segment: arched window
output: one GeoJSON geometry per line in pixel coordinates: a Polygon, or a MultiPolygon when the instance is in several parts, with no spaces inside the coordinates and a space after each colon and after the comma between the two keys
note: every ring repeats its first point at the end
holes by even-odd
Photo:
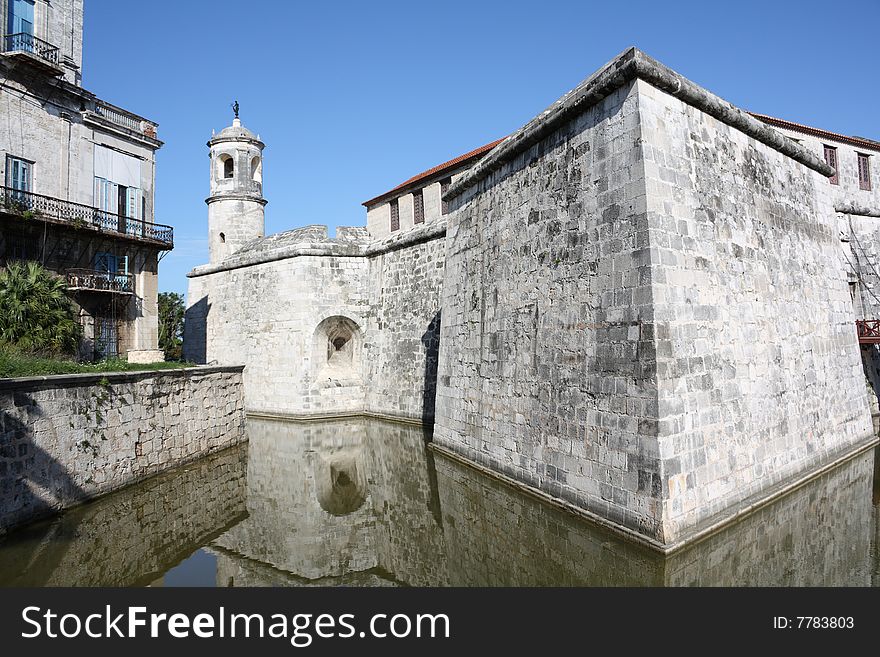
{"type": "Polygon", "coordinates": [[[224,179],[230,179],[234,177],[234,162],[232,158],[228,156],[222,156],[223,162],[223,175],[224,179]]]}
{"type": "Polygon", "coordinates": [[[262,180],[262,165],[260,156],[255,156],[251,162],[251,179],[256,182],[261,184],[262,180]]]}

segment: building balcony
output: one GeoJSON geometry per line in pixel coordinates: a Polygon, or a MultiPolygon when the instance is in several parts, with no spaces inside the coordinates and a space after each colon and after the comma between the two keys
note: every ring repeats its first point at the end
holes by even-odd
{"type": "Polygon", "coordinates": [[[130,295],[134,293],[133,275],[129,274],[83,269],[68,269],[65,274],[66,281],[68,289],[72,291],[109,293],[116,294],[130,295]]]}
{"type": "Polygon", "coordinates": [[[880,320],[857,320],[856,322],[857,332],[859,344],[880,344],[880,320]]]}
{"type": "Polygon", "coordinates": [[[144,142],[153,147],[159,147],[163,143],[157,138],[158,124],[106,102],[96,99],[90,109],[83,109],[83,118],[86,123],[115,132],[129,138],[133,137],[144,142]]]}
{"type": "Polygon", "coordinates": [[[3,38],[3,56],[37,69],[54,76],[63,75],[63,70],[59,63],[59,48],[28,33],[7,34],[3,38]]]}
{"type": "Polygon", "coordinates": [[[95,231],[115,237],[153,244],[161,250],[171,250],[173,246],[173,227],[120,216],[92,207],[63,200],[4,187],[0,187],[0,213],[19,217],[27,221],[40,221],[69,226],[76,229],[95,231]]]}

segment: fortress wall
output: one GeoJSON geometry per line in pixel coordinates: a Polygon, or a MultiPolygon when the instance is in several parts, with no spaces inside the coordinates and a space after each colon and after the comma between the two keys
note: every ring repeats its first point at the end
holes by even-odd
{"type": "Polygon", "coordinates": [[[649,238],[637,90],[632,81],[566,120],[454,199],[447,232],[448,251],[444,284],[435,442],[470,459],[650,537],[662,537],[662,485],[657,436],[657,412],[649,238]]]}
{"type": "Polygon", "coordinates": [[[399,249],[381,252],[370,259],[370,287],[372,311],[369,325],[368,376],[370,383],[366,395],[366,410],[370,412],[425,420],[429,424],[433,422],[440,325],[440,299],[445,259],[445,240],[442,233],[433,239],[399,249]]]}
{"type": "Polygon", "coordinates": [[[364,404],[364,378],[367,373],[369,297],[367,290],[369,266],[366,258],[323,255],[303,255],[190,277],[184,356],[197,362],[237,363],[246,365],[244,376],[247,411],[295,414],[327,414],[362,411],[364,404]],[[332,368],[327,366],[333,335],[326,333],[329,325],[331,331],[351,331],[350,342],[332,368]],[[345,318],[344,326],[335,326],[333,318],[345,318]]]}
{"type": "Polygon", "coordinates": [[[838,224],[826,177],[643,81],[638,81],[642,135],[644,141],[657,363],[660,456],[662,461],[666,541],[675,541],[709,518],[826,463],[869,438],[871,425],[838,224]]]}

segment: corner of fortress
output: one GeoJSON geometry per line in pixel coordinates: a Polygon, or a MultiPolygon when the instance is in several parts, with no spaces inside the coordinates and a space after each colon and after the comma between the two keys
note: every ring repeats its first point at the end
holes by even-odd
{"type": "MultiPolygon", "coordinates": [[[[190,273],[185,356],[199,362],[244,363],[247,407],[254,414],[312,417],[367,414],[410,420],[433,428],[433,448],[660,551],[673,551],[875,445],[867,377],[879,373],[870,349],[860,348],[854,322],[880,312],[862,291],[873,287],[878,257],[878,192],[848,182],[828,183],[852,169],[829,166],[821,148],[872,148],[869,139],[791,132],[725,101],[631,47],[508,138],[435,168],[366,203],[367,228],[340,228],[331,240],[324,226],[310,226],[264,238],[258,228],[224,257],[190,273]]],[[[235,223],[235,212],[216,209],[226,224],[235,223]]]]}

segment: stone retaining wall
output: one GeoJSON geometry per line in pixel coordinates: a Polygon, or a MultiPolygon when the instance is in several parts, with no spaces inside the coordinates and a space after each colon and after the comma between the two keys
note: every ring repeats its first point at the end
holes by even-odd
{"type": "Polygon", "coordinates": [[[11,527],[51,514],[245,440],[242,367],[214,367],[144,372],[73,375],[0,380],[0,534],[11,527]]]}

